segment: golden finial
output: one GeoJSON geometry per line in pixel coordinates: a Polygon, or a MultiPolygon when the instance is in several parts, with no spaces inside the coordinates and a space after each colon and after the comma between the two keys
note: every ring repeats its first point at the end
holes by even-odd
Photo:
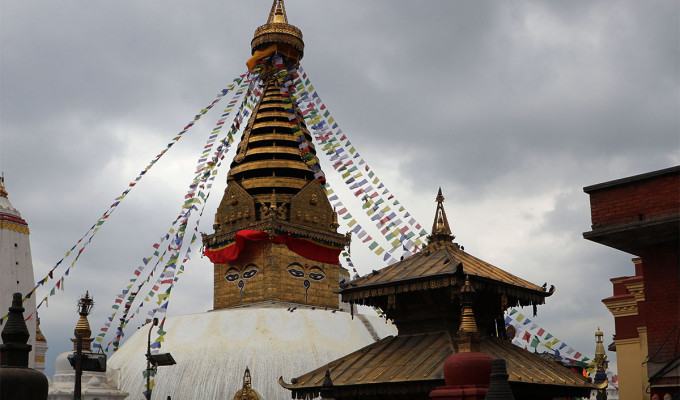
{"type": "Polygon", "coordinates": [[[4,183],[5,178],[4,177],[4,171],[1,176],[0,174],[0,197],[4,197],[7,198],[8,196],[8,194],[5,188],[4,183]]]}
{"type": "Polygon", "coordinates": [[[259,400],[259,396],[256,391],[252,388],[252,384],[251,375],[248,367],[247,366],[244,373],[243,382],[243,387],[235,395],[233,399],[236,400],[259,400]]]}
{"type": "Polygon", "coordinates": [[[79,336],[82,338],[82,351],[91,351],[91,343],[94,339],[91,336],[91,331],[87,317],[89,314],[94,304],[93,300],[89,295],[89,291],[87,291],[84,297],[80,298],[78,301],[78,307],[79,319],[74,330],[75,338],[70,340],[74,343],[74,351],[77,350],[77,340],[79,336]]]}
{"type": "Polygon", "coordinates": [[[285,9],[284,0],[274,0],[267,22],[267,24],[276,23],[282,23],[286,24],[288,23],[286,14],[285,9]]]}
{"type": "Polygon", "coordinates": [[[458,348],[458,352],[475,352],[479,351],[479,334],[473,309],[475,290],[471,284],[468,276],[466,276],[464,284],[461,289],[462,305],[461,316],[461,320],[456,340],[458,348]]]}
{"type": "Polygon", "coordinates": [[[452,233],[447,219],[443,204],[445,198],[442,193],[441,189],[440,187],[436,198],[437,206],[431,234],[428,238],[430,242],[444,240],[448,241],[452,241],[455,237],[452,233]]]}
{"type": "Polygon", "coordinates": [[[253,40],[251,42],[251,49],[253,56],[247,63],[250,70],[255,65],[256,61],[274,52],[281,54],[296,62],[302,58],[304,49],[304,45],[302,33],[300,29],[288,23],[284,2],[283,0],[274,0],[266,24],[261,26],[256,29],[253,40]]]}
{"type": "Polygon", "coordinates": [[[603,343],[603,332],[601,331],[599,325],[598,328],[595,334],[596,339],[595,360],[597,362],[599,358],[605,357],[606,359],[606,355],[603,343]]]}

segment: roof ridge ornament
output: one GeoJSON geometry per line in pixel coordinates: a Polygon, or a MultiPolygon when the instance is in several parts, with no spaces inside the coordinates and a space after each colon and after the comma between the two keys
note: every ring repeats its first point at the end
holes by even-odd
{"type": "Polygon", "coordinates": [[[436,198],[437,206],[433,223],[431,235],[427,237],[429,243],[443,241],[452,242],[455,237],[452,233],[444,208],[443,203],[445,199],[442,193],[441,187],[440,187],[436,198]]]}

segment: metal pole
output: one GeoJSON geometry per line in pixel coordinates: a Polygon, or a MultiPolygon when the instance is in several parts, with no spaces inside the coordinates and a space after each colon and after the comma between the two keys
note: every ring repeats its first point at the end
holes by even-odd
{"type": "Polygon", "coordinates": [[[81,387],[82,365],[82,335],[80,332],[76,332],[76,350],[75,371],[74,400],[81,400],[81,387]]]}
{"type": "Polygon", "coordinates": [[[146,379],[146,390],[145,394],[146,400],[150,400],[151,396],[150,381],[151,366],[150,339],[153,328],[155,326],[158,324],[158,319],[154,317],[151,327],[149,328],[147,344],[147,355],[146,353],[147,361],[147,366],[146,370],[147,374],[146,379]]]}

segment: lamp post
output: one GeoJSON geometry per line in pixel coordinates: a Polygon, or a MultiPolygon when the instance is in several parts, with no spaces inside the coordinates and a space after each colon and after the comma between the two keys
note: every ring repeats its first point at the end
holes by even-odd
{"type": "Polygon", "coordinates": [[[146,357],[147,361],[146,374],[146,389],[145,394],[146,400],[150,400],[151,396],[150,379],[152,371],[156,371],[158,366],[168,366],[176,364],[176,363],[170,353],[155,354],[151,354],[150,340],[153,327],[158,325],[158,318],[153,318],[152,324],[148,331],[147,350],[146,357]]]}
{"type": "Polygon", "coordinates": [[[83,339],[85,335],[90,336],[89,324],[87,324],[87,317],[91,311],[94,305],[94,301],[89,295],[89,291],[86,291],[85,296],[80,298],[77,303],[77,310],[80,316],[80,318],[75,330],[75,342],[76,346],[75,365],[74,400],[81,400],[81,387],[82,365],[82,361],[83,339]],[[84,320],[85,324],[80,323],[84,320]]]}

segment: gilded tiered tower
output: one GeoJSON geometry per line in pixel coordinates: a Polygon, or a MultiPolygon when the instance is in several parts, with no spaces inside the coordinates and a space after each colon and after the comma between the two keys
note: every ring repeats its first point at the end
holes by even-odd
{"type": "Polygon", "coordinates": [[[324,307],[338,307],[338,295],[330,291],[337,286],[341,270],[337,257],[338,250],[349,244],[349,236],[337,233],[337,217],[316,174],[305,161],[317,154],[312,138],[294,101],[284,94],[275,75],[277,71],[272,55],[280,55],[287,70],[295,68],[303,55],[304,46],[301,30],[288,23],[283,0],[275,0],[266,24],[257,28],[251,45],[254,58],[269,57],[260,71],[262,97],[254,109],[239,144],[227,178],[227,186],[215,216],[214,233],[203,237],[206,252],[214,263],[214,309],[230,307],[267,301],[289,302],[324,307]],[[234,260],[215,259],[209,255],[241,245],[234,260]],[[291,107],[300,128],[294,131],[289,121],[291,107]],[[335,258],[330,260],[327,254],[335,254],[335,258]]]}

